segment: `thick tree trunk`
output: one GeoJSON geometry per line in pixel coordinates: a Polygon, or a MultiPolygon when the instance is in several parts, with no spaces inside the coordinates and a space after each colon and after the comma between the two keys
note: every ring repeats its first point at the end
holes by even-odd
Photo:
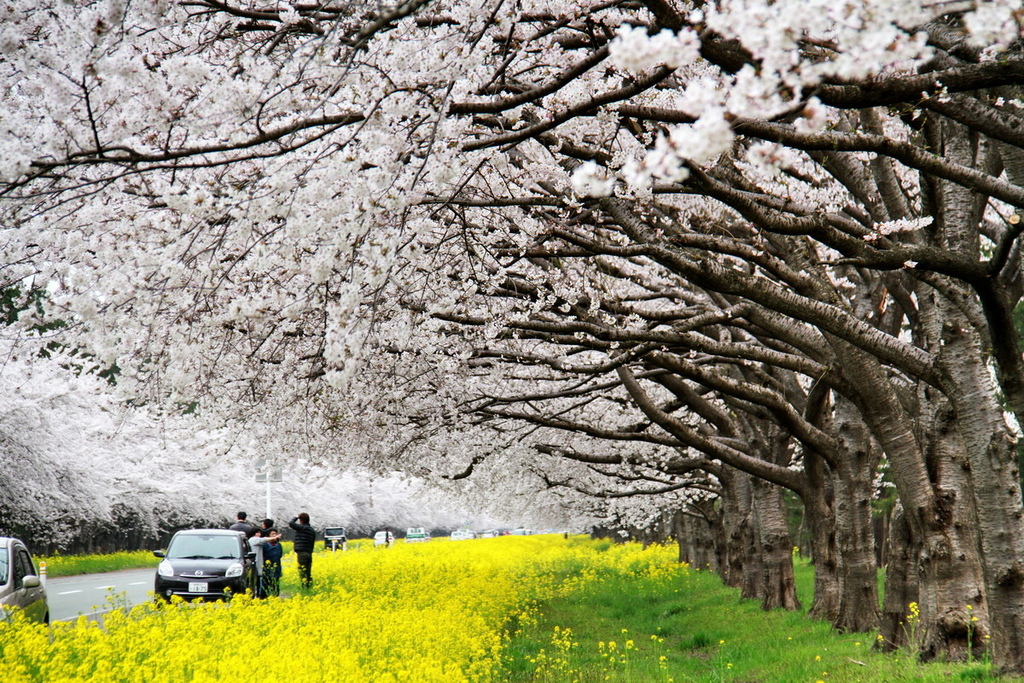
{"type": "Polygon", "coordinates": [[[880,632],[876,646],[886,652],[909,646],[913,640],[908,619],[910,606],[919,604],[918,586],[916,574],[917,559],[920,554],[920,549],[914,538],[901,503],[897,502],[893,511],[887,542],[887,552],[888,562],[885,581],[884,601],[880,619],[880,632]]]}
{"type": "Polygon", "coordinates": [[[738,562],[729,573],[737,572],[741,598],[757,600],[762,599],[762,576],[763,566],[757,518],[754,507],[754,478],[743,472],[737,472],[733,478],[733,487],[736,498],[740,522],[734,530],[732,546],[734,557],[738,558],[738,562]]]}
{"type": "MultiPolygon", "coordinates": [[[[876,362],[840,343],[834,346],[842,355],[848,378],[858,387],[860,395],[857,405],[874,435],[885,450],[904,511],[912,546],[920,549],[914,574],[907,573],[908,581],[914,575],[919,580],[915,637],[923,658],[939,657],[954,660],[964,656],[964,631],[955,623],[965,612],[965,597],[982,595],[979,552],[970,522],[971,499],[964,500],[957,494],[960,487],[969,487],[962,466],[950,466],[950,442],[944,442],[938,451],[927,417],[911,420],[905,406],[876,362]]],[[[920,398],[919,412],[929,410],[928,399],[925,391],[920,398]]],[[[909,603],[901,609],[911,611],[909,603]]]]}
{"type": "Polygon", "coordinates": [[[763,480],[754,480],[752,489],[760,553],[761,575],[760,589],[763,609],[767,610],[780,608],[790,610],[800,609],[800,605],[796,592],[792,558],[792,545],[787,524],[785,502],[781,488],[763,480]]]}
{"type": "Polygon", "coordinates": [[[986,608],[973,502],[970,495],[970,483],[959,435],[944,399],[931,389],[921,392],[919,415],[922,444],[925,448],[927,465],[931,476],[934,505],[931,509],[914,511],[901,507],[899,516],[893,520],[882,634],[890,647],[905,645],[918,651],[922,660],[939,659],[957,662],[981,653],[982,621],[972,622],[971,617],[985,618],[986,608]]]}
{"type": "Polygon", "coordinates": [[[864,473],[844,475],[842,467],[837,476],[836,528],[839,550],[840,602],[838,612],[832,622],[834,627],[841,632],[864,632],[878,629],[879,609],[873,529],[871,523],[870,492],[871,480],[863,481],[864,473]]]}
{"type": "MultiPolygon", "coordinates": [[[[987,279],[971,283],[973,293],[964,282],[947,282],[943,288],[917,287],[924,328],[942,376],[942,390],[952,407],[952,415],[948,420],[955,428],[939,442],[938,464],[947,464],[939,490],[942,510],[951,516],[950,528],[958,531],[961,523],[977,535],[973,543],[948,548],[953,571],[963,564],[960,551],[977,551],[983,579],[977,587],[964,583],[958,596],[950,595],[941,614],[936,615],[936,627],[945,631],[952,642],[962,642],[963,652],[976,648],[985,635],[990,635],[992,661],[1002,673],[1024,674],[1024,523],[1016,453],[992,372],[993,366],[1003,385],[1004,397],[1019,415],[1023,409],[1020,354],[1009,312],[1013,307],[998,285],[987,279]]],[[[923,235],[933,245],[972,262],[982,259],[978,225],[985,220],[986,197],[957,184],[925,175],[922,190],[923,207],[935,220],[923,235]]],[[[929,143],[942,154],[967,166],[986,164],[990,148],[986,139],[947,119],[926,117],[924,131],[929,143]]]]}
{"type": "Polygon", "coordinates": [[[703,503],[709,508],[705,510],[709,530],[713,539],[714,557],[708,568],[720,574],[724,572],[727,565],[728,545],[724,521],[724,515],[721,506],[714,507],[703,503]]]}
{"type": "Polygon", "coordinates": [[[833,477],[824,460],[815,454],[807,453],[804,459],[804,467],[808,485],[802,499],[805,512],[805,520],[811,530],[812,546],[811,552],[815,571],[814,597],[808,614],[813,618],[834,622],[839,612],[840,597],[839,564],[834,514],[833,477]]]}
{"type": "Polygon", "coordinates": [[[838,613],[832,623],[840,632],[865,632],[877,629],[879,617],[878,591],[871,503],[874,493],[874,479],[882,453],[869,433],[859,414],[847,400],[838,399],[835,409],[837,430],[843,443],[843,450],[836,456],[835,496],[835,521],[839,552],[840,600],[838,613]]]}
{"type": "Polygon", "coordinates": [[[679,508],[673,515],[673,536],[677,539],[678,549],[678,561],[689,565],[695,568],[700,568],[709,553],[708,546],[710,538],[706,528],[706,523],[696,517],[695,513],[679,508]]]}
{"type": "Polygon", "coordinates": [[[693,555],[694,535],[688,525],[687,514],[683,509],[678,509],[673,513],[672,524],[672,532],[677,544],[678,552],[678,562],[687,564],[693,566],[693,555]]]}
{"type": "Polygon", "coordinates": [[[959,437],[963,439],[968,458],[960,458],[960,468],[968,469],[982,559],[986,602],[975,601],[965,619],[978,618],[978,622],[969,622],[972,645],[977,648],[984,637],[989,635],[992,659],[1002,673],[1024,674],[1024,525],[1015,440],[1006,424],[1001,407],[995,399],[996,392],[977,339],[964,330],[950,335],[943,359],[951,377],[960,387],[954,399],[959,437]]]}
{"type": "Polygon", "coordinates": [[[689,504],[688,509],[677,510],[674,517],[675,534],[679,544],[679,561],[689,564],[694,569],[717,572],[719,568],[718,559],[718,550],[721,545],[720,535],[721,531],[720,516],[713,503],[709,501],[689,504]]]}
{"type": "Polygon", "coordinates": [[[748,475],[730,468],[725,468],[719,475],[722,486],[722,522],[725,540],[722,573],[723,582],[730,587],[744,589],[744,573],[747,566],[749,547],[747,541],[749,537],[750,485],[748,475]]]}
{"type": "Polygon", "coordinates": [[[923,540],[918,561],[919,591],[918,644],[921,659],[927,661],[933,659],[961,661],[967,658],[969,646],[979,646],[978,642],[970,643],[971,635],[968,605],[972,605],[975,614],[983,617],[986,603],[983,597],[983,582],[975,537],[969,526],[969,507],[958,498],[958,489],[944,489],[941,494],[949,522],[948,527],[931,529],[923,540]]]}

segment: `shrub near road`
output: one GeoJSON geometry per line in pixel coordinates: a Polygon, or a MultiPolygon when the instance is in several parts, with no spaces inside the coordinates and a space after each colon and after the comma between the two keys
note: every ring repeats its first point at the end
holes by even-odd
{"type": "Polygon", "coordinates": [[[0,626],[0,667],[8,681],[158,681],[265,680],[268,675],[315,681],[501,681],[503,652],[513,625],[536,622],[538,603],[571,593],[602,576],[685,572],[664,548],[645,551],[634,545],[613,547],[557,536],[487,538],[469,543],[400,544],[389,549],[317,554],[314,563],[314,590],[305,593],[297,587],[294,565],[285,565],[287,599],[259,601],[241,597],[228,604],[177,604],[163,609],[148,605],[107,615],[102,626],[86,620],[44,628],[21,622],[0,626]]]}

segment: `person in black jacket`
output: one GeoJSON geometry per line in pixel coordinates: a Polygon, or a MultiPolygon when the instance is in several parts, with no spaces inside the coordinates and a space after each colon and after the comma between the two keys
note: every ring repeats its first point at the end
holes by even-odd
{"type": "Polygon", "coordinates": [[[296,555],[300,580],[302,587],[308,589],[312,587],[311,569],[312,565],[312,555],[315,545],[316,532],[309,524],[309,514],[301,512],[289,522],[289,527],[295,531],[293,548],[296,555]]]}

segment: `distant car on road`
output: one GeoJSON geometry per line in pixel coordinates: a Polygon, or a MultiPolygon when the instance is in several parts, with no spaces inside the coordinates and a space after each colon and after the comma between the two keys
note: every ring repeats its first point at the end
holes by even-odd
{"type": "Polygon", "coordinates": [[[330,550],[344,549],[347,542],[346,528],[342,527],[326,527],[323,532],[324,544],[325,549],[330,550]]]}
{"type": "Polygon", "coordinates": [[[9,618],[17,610],[23,610],[26,617],[30,620],[49,625],[50,617],[46,591],[34,562],[25,544],[17,538],[9,537],[0,537],[0,620],[9,618]]]}
{"type": "Polygon", "coordinates": [[[463,540],[468,540],[475,539],[476,535],[473,531],[465,529],[460,529],[453,532],[450,536],[450,540],[454,541],[463,540]]]}
{"type": "Polygon", "coordinates": [[[426,542],[432,540],[430,535],[423,527],[411,527],[407,529],[405,540],[407,543],[418,542],[426,542]]]}
{"type": "Polygon", "coordinates": [[[373,538],[374,546],[390,546],[394,541],[394,536],[390,530],[383,530],[376,532],[373,538]]]}
{"type": "Polygon", "coordinates": [[[256,576],[254,561],[255,555],[243,533],[226,529],[190,529],[176,532],[169,543],[166,552],[161,550],[152,551],[155,556],[163,558],[157,569],[154,582],[154,592],[158,599],[169,599],[175,595],[188,599],[225,599],[255,588],[256,576]]]}

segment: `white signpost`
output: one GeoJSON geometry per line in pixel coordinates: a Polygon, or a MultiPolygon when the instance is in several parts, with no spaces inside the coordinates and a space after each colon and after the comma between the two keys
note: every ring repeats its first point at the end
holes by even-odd
{"type": "Polygon", "coordinates": [[[255,482],[260,483],[265,483],[266,505],[266,509],[265,518],[271,518],[272,507],[271,504],[271,482],[282,482],[282,471],[281,467],[271,465],[267,460],[263,459],[256,462],[256,466],[257,472],[255,476],[255,482]]]}

